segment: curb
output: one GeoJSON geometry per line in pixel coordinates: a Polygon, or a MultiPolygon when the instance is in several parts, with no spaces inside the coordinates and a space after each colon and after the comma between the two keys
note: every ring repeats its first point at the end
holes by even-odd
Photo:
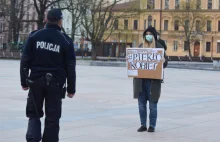
{"type": "MultiPolygon", "coordinates": [[[[213,71],[220,71],[220,69],[213,69],[213,64],[211,63],[205,63],[189,62],[169,62],[167,68],[184,69],[196,70],[213,71]]],[[[126,63],[124,62],[111,62],[105,61],[107,62],[99,61],[91,61],[90,64],[90,66],[97,66],[114,67],[126,67],[126,63]]]]}

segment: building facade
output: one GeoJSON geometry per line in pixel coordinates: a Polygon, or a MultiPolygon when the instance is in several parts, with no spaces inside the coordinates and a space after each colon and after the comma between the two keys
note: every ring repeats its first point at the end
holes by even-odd
{"type": "MultiPolygon", "coordinates": [[[[158,32],[161,33],[161,39],[165,40],[167,47],[167,52],[168,56],[183,56],[190,55],[186,47],[186,42],[184,38],[177,38],[174,36],[170,36],[174,33],[184,28],[182,27],[177,27],[174,22],[175,20],[171,13],[174,12],[181,11],[180,7],[182,0],[139,0],[140,7],[140,12],[139,16],[128,18],[122,18],[118,19],[118,24],[116,24],[116,29],[107,41],[111,43],[121,43],[125,42],[132,43],[132,47],[137,47],[143,40],[142,36],[143,32],[147,27],[151,25],[151,26],[155,27],[158,32]],[[150,2],[151,6],[148,6],[150,2]]],[[[198,12],[206,17],[204,26],[201,33],[197,35],[197,40],[190,44],[191,54],[195,57],[220,57],[220,0],[195,0],[196,4],[199,8],[198,12]]],[[[116,53],[113,55],[121,55],[116,53]]],[[[125,5],[129,5],[126,2],[125,5]]],[[[120,52],[118,49],[116,52],[120,52]]]]}

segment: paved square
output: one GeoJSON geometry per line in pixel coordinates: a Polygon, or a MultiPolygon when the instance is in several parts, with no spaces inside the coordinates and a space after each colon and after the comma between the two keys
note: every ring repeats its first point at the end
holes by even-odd
{"type": "MultiPolygon", "coordinates": [[[[137,101],[133,99],[132,92],[132,79],[126,77],[126,72],[124,67],[91,67],[86,65],[77,65],[77,91],[76,96],[72,99],[66,98],[63,102],[63,109],[61,121],[60,141],[65,142],[144,142],[148,141],[153,142],[220,142],[219,134],[220,124],[220,72],[189,70],[165,69],[165,82],[162,86],[162,94],[158,106],[158,120],[155,134],[146,132],[138,133],[137,130],[140,126],[137,101]]],[[[19,68],[19,61],[7,60],[0,60],[1,71],[0,72],[0,142],[25,142],[25,136],[27,124],[27,119],[25,116],[25,111],[27,92],[22,91],[20,87],[19,68]]]]}

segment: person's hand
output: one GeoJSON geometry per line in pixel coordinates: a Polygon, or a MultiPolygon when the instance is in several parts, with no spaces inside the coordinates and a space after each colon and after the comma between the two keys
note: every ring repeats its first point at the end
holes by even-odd
{"type": "Polygon", "coordinates": [[[66,95],[70,98],[74,98],[72,97],[76,94],[68,94],[66,95]]]}
{"type": "Polygon", "coordinates": [[[29,87],[23,87],[21,88],[25,91],[29,90],[29,87]]]}
{"type": "Polygon", "coordinates": [[[165,59],[165,58],[160,59],[163,61],[164,64],[166,60],[165,59]]]}

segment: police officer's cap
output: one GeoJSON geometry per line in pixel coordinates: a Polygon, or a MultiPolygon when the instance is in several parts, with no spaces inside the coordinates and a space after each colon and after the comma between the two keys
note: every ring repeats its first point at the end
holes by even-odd
{"type": "Polygon", "coordinates": [[[52,20],[59,20],[63,18],[63,15],[60,9],[54,8],[50,10],[49,10],[47,15],[47,19],[52,20]]]}

